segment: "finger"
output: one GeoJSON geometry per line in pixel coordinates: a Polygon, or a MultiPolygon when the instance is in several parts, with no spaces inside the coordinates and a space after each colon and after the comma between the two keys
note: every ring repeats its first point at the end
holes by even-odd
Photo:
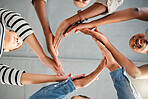
{"type": "Polygon", "coordinates": [[[104,66],[107,66],[107,59],[105,58],[104,62],[104,66]]]}
{"type": "Polygon", "coordinates": [[[77,29],[73,32],[76,33],[80,32],[80,29],[77,29]]]}
{"type": "Polygon", "coordinates": [[[97,26],[94,31],[99,32],[97,26]]]}
{"type": "Polygon", "coordinates": [[[72,32],[74,30],[83,28],[81,26],[81,24],[76,24],[72,26],[66,31],[66,34],[72,32]]]}
{"type": "Polygon", "coordinates": [[[72,73],[70,73],[69,76],[70,78],[72,75],[72,73]]]}
{"type": "Polygon", "coordinates": [[[56,33],[53,44],[55,46],[60,36],[60,34],[57,34],[59,32],[56,33]]]}
{"type": "Polygon", "coordinates": [[[56,51],[56,55],[58,56],[59,55],[58,48],[56,51]]]}
{"type": "Polygon", "coordinates": [[[90,35],[93,37],[94,37],[93,33],[91,32],[95,32],[91,30],[86,28],[82,28],[84,29],[80,29],[81,32],[85,34],[90,35]]]}
{"type": "Polygon", "coordinates": [[[50,68],[53,70],[59,77],[60,75],[60,74],[58,70],[54,65],[53,67],[50,68]]]}
{"type": "Polygon", "coordinates": [[[65,74],[64,70],[62,66],[60,66],[60,68],[59,72],[61,76],[65,76],[65,74]]]}
{"type": "Polygon", "coordinates": [[[63,37],[62,33],[58,40],[55,46],[55,50],[58,50],[59,44],[60,46],[61,41],[64,36],[63,37]]]}
{"type": "Polygon", "coordinates": [[[51,49],[50,53],[53,59],[58,66],[62,65],[61,64],[60,60],[59,59],[56,54],[55,49],[52,47],[54,46],[50,47],[51,49]]]}
{"type": "Polygon", "coordinates": [[[72,26],[66,31],[67,32],[63,35],[66,37],[69,33],[78,28],[78,24],[76,24],[72,26]]]}
{"type": "Polygon", "coordinates": [[[77,75],[72,77],[72,79],[76,79],[80,78],[85,77],[86,74],[80,74],[82,75],[77,75]]]}
{"type": "Polygon", "coordinates": [[[64,76],[65,74],[65,73],[62,66],[58,67],[59,66],[53,66],[56,68],[57,72],[60,76],[64,76]]]}

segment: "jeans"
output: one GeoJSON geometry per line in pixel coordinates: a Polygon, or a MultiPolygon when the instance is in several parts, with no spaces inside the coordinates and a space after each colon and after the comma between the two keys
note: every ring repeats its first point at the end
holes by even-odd
{"type": "Polygon", "coordinates": [[[67,80],[57,83],[46,86],[42,88],[31,96],[29,99],[62,99],[67,95],[75,91],[76,89],[72,81],[72,79],[70,76],[67,80]]]}
{"type": "Polygon", "coordinates": [[[138,93],[128,77],[126,75],[125,68],[121,68],[117,69],[111,72],[110,74],[114,83],[114,86],[117,92],[118,99],[142,99],[139,93],[138,93]]]}

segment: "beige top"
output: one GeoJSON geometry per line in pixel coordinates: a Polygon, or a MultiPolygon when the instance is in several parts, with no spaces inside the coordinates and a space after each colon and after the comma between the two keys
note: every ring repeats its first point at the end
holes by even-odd
{"type": "Polygon", "coordinates": [[[96,0],[96,3],[100,3],[107,7],[108,11],[107,13],[104,14],[109,14],[114,12],[123,2],[125,0],[96,0]]]}
{"type": "MultiPolygon", "coordinates": [[[[34,0],[30,0],[30,1],[33,5],[34,0]]],[[[47,3],[47,0],[42,0],[46,3],[47,3]]]]}

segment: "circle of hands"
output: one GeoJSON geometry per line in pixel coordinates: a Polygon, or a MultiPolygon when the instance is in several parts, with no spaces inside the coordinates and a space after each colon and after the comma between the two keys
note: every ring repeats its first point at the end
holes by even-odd
{"type": "MultiPolygon", "coordinates": [[[[52,40],[52,43],[50,47],[49,46],[50,50],[48,50],[53,58],[54,62],[58,65],[54,65],[51,69],[53,69],[57,75],[62,76],[64,76],[65,75],[64,70],[58,57],[57,58],[58,54],[58,48],[61,42],[62,38],[67,36],[68,34],[74,30],[75,30],[75,33],[81,32],[87,35],[92,36],[92,38],[96,43],[100,49],[103,56],[103,58],[100,63],[100,65],[101,65],[108,68],[108,69],[112,67],[113,65],[117,64],[110,51],[106,48],[104,44],[109,42],[109,41],[106,36],[102,33],[98,31],[97,27],[91,27],[86,23],[81,24],[77,25],[78,24],[74,25],[69,24],[65,19],[60,25],[57,30],[56,33],[55,38],[54,36],[51,32],[51,35],[52,39],[51,38],[48,40],[52,40]],[[95,30],[92,30],[93,29],[95,30]]],[[[68,75],[65,76],[71,77],[74,79],[82,78],[85,77],[85,74],[77,75],[72,77],[72,75],[71,73],[68,75]]]]}

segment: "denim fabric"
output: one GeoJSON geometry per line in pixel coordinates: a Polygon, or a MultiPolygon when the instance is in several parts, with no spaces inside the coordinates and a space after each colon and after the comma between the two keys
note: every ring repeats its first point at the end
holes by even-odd
{"type": "Polygon", "coordinates": [[[120,68],[118,69],[117,69],[111,72],[110,74],[114,83],[114,86],[117,92],[118,99],[142,99],[140,95],[136,90],[130,80],[127,76],[125,70],[125,68],[120,68]]]}
{"type": "Polygon", "coordinates": [[[46,86],[42,88],[31,96],[30,97],[29,99],[62,99],[67,95],[71,93],[76,90],[76,89],[72,81],[72,78],[71,77],[66,80],[58,83],[57,83],[46,86]]]}

